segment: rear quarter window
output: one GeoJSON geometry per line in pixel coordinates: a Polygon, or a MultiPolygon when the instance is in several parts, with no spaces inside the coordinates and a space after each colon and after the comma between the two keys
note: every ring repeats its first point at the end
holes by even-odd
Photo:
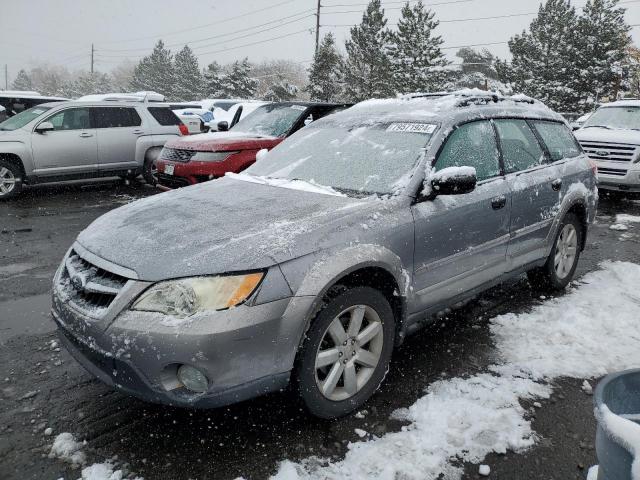
{"type": "Polygon", "coordinates": [[[580,155],[582,151],[577,141],[567,126],[561,123],[546,121],[533,121],[532,123],[545,144],[550,154],[552,162],[566,158],[572,158],[580,155]]]}
{"type": "Polygon", "coordinates": [[[177,126],[181,124],[181,121],[169,107],[148,107],[148,111],[157,122],[162,126],[177,126]]]}

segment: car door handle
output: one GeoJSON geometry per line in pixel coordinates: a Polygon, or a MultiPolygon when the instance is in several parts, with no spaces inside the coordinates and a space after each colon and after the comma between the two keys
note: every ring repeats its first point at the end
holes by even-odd
{"type": "Polygon", "coordinates": [[[140,130],[134,130],[132,133],[135,135],[140,135],[144,133],[144,131],[140,130]]]}
{"type": "Polygon", "coordinates": [[[85,138],[92,137],[93,135],[92,133],[84,132],[79,135],[79,136],[83,138],[85,138]]]}
{"type": "Polygon", "coordinates": [[[501,196],[495,197],[491,200],[491,205],[494,210],[498,210],[503,208],[506,204],[506,196],[502,195],[501,196]]]}
{"type": "Polygon", "coordinates": [[[563,184],[562,179],[555,179],[551,184],[552,188],[554,191],[558,191],[561,189],[562,185],[563,184]]]}

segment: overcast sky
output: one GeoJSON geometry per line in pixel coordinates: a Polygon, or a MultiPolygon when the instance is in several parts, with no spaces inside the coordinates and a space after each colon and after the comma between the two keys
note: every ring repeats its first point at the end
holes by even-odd
{"type": "MultiPolygon", "coordinates": [[[[149,53],[156,41],[161,38],[175,51],[187,43],[195,50],[202,67],[213,60],[224,63],[247,56],[251,61],[281,58],[294,60],[307,65],[313,56],[316,0],[202,0],[187,2],[172,0],[0,0],[0,66],[8,65],[10,82],[20,68],[27,68],[40,63],[62,64],[71,70],[89,68],[91,44],[95,45],[95,65],[97,70],[107,71],[127,59],[134,61],[149,53]]],[[[500,57],[508,56],[507,40],[528,26],[539,6],[541,0],[424,0],[435,12],[441,23],[438,31],[445,41],[446,53],[455,61],[454,54],[459,46],[481,44],[500,57]],[[485,17],[509,16],[502,18],[485,17]]],[[[367,0],[322,0],[321,33],[334,32],[341,46],[349,34],[349,26],[360,21],[367,0]]],[[[640,0],[624,0],[620,3],[627,9],[627,22],[640,25],[640,0]]],[[[402,3],[394,0],[382,0],[390,24],[396,23],[402,3]]],[[[576,7],[582,7],[587,0],[572,0],[576,7]]],[[[4,88],[4,71],[0,77],[0,88],[4,88]]],[[[636,27],[632,32],[636,40],[640,29],[636,27]]]]}

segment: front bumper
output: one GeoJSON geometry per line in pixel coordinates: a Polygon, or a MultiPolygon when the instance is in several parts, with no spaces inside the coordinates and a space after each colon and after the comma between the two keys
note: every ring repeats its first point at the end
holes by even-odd
{"type": "Polygon", "coordinates": [[[604,190],[625,191],[640,192],[640,164],[624,164],[620,162],[606,162],[598,161],[598,185],[600,189],[604,190]]]}
{"type": "Polygon", "coordinates": [[[166,324],[167,317],[157,313],[130,311],[128,306],[144,288],[138,284],[149,285],[132,279],[105,312],[93,317],[69,300],[62,290],[59,271],[54,282],[52,316],[57,325],[61,341],[76,360],[93,375],[109,386],[146,401],[185,407],[208,408],[226,405],[281,389],[287,384],[313,297],[294,297],[275,294],[277,281],[263,282],[264,288],[255,293],[255,299],[262,298],[264,303],[248,302],[235,308],[199,316],[177,327],[166,324]],[[206,392],[199,394],[188,390],[181,385],[176,376],[178,366],[184,364],[194,366],[205,373],[209,386],[206,392]]]}

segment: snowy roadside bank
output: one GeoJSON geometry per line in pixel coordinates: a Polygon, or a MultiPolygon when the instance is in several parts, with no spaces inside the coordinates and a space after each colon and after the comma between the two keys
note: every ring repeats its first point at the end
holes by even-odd
{"type": "Polygon", "coordinates": [[[432,384],[425,395],[408,408],[397,411],[394,416],[412,422],[400,431],[367,441],[352,443],[344,459],[333,463],[312,456],[301,463],[283,461],[273,480],[320,479],[352,479],[379,478],[436,479],[441,472],[449,479],[461,478],[462,469],[451,464],[452,458],[477,464],[490,452],[520,451],[534,445],[537,437],[518,400],[523,399],[548,398],[553,387],[548,383],[559,377],[590,378],[618,370],[640,366],[640,327],[636,321],[640,316],[640,297],[636,287],[640,272],[640,265],[622,262],[604,262],[601,270],[589,273],[580,279],[579,284],[562,297],[550,300],[526,313],[501,315],[491,320],[491,330],[501,362],[491,367],[490,372],[466,378],[457,378],[432,384]]]}

